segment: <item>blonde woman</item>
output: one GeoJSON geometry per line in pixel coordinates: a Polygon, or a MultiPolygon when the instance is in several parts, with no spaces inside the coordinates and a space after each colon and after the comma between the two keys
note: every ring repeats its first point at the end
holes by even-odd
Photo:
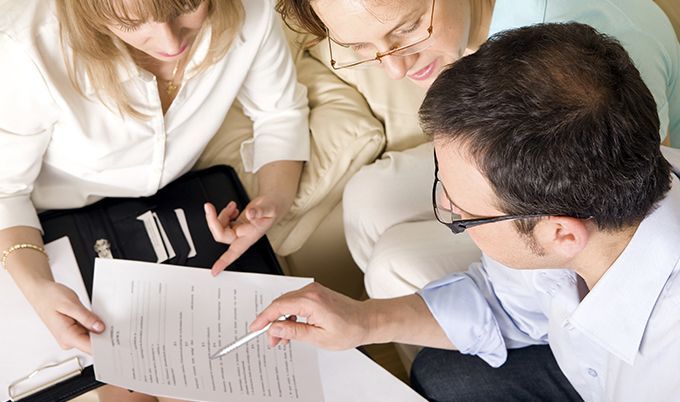
{"type": "Polygon", "coordinates": [[[254,123],[254,137],[240,146],[245,169],[257,173],[259,192],[243,212],[230,203],[219,215],[210,204],[205,210],[212,233],[218,241],[232,244],[229,251],[216,262],[212,273],[217,274],[258,239],[290,208],[298,185],[302,163],[309,155],[306,90],[298,84],[287,48],[270,0],[26,0],[0,3],[0,161],[0,253],[4,252],[5,268],[62,347],[90,351],[89,332],[102,332],[106,324],[79,302],[74,292],[54,281],[43,248],[37,210],[82,207],[104,197],[133,197],[150,195],[190,169],[221,124],[233,102],[238,100],[254,123]]]}

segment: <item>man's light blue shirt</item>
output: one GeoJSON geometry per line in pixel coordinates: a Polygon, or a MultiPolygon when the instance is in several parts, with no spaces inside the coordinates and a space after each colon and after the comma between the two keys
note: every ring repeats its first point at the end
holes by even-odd
{"type": "MultiPolygon", "coordinates": [[[[485,257],[466,272],[454,274],[429,284],[419,293],[453,344],[463,353],[477,355],[495,368],[505,362],[508,348],[518,348],[534,344],[549,344],[562,371],[586,401],[659,401],[676,400],[680,394],[680,236],[680,181],[676,171],[671,190],[654,211],[641,223],[624,251],[583,300],[579,301],[576,275],[572,270],[558,269],[536,270],[513,270],[485,257]]],[[[672,164],[680,168],[680,151],[668,149],[672,164]]]]}
{"type": "Polygon", "coordinates": [[[503,30],[547,22],[568,22],[573,21],[587,24],[608,35],[615,37],[627,50],[655,99],[661,124],[661,137],[665,138],[669,133],[672,147],[680,147],[680,46],[676,35],[669,21],[661,9],[651,0],[496,0],[490,30],[490,35],[503,30]]]}

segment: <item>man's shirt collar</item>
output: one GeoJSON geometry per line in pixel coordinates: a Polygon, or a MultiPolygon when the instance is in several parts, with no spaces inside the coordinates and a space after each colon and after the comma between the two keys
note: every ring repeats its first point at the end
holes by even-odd
{"type": "Polygon", "coordinates": [[[671,273],[680,266],[680,209],[680,182],[677,176],[673,174],[672,188],[654,211],[642,221],[628,245],[619,257],[579,305],[569,319],[569,323],[611,353],[632,366],[641,343],[646,327],[655,305],[671,273]]]}

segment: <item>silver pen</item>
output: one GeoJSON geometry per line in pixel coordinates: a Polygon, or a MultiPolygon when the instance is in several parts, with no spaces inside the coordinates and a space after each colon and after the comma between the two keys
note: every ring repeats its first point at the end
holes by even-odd
{"type": "MultiPolygon", "coordinates": [[[[218,358],[236,349],[263,334],[269,329],[274,322],[271,322],[259,330],[249,333],[241,338],[226,346],[221,348],[216,352],[210,356],[210,360],[218,358]]],[[[286,320],[290,316],[284,315],[279,317],[276,321],[282,321],[286,320]]]]}

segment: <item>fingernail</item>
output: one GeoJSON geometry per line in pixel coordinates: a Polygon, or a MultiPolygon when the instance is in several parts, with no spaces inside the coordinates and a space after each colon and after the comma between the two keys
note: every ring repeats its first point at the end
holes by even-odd
{"type": "Polygon", "coordinates": [[[204,204],[204,211],[207,215],[209,211],[209,209],[208,204],[206,204],[208,203],[204,204]]]}
{"type": "Polygon", "coordinates": [[[104,327],[103,323],[102,323],[98,321],[92,325],[92,329],[97,332],[99,332],[103,331],[104,327]]]}

